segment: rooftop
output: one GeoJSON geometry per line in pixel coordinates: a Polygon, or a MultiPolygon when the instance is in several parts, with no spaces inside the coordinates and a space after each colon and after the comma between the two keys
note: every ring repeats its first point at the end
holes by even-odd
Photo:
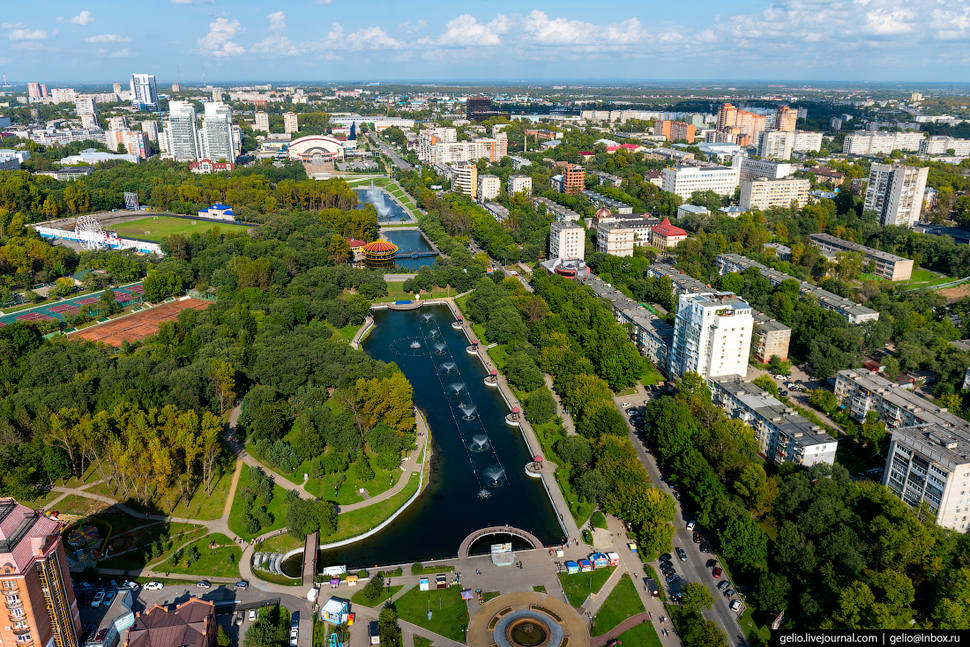
{"type": "Polygon", "coordinates": [[[943,408],[882,376],[864,368],[840,370],[838,376],[843,377],[871,393],[875,393],[894,406],[917,417],[925,423],[934,423],[943,428],[970,436],[970,423],[943,408]]]}
{"type": "Polygon", "coordinates": [[[206,632],[214,630],[214,626],[210,626],[209,619],[214,619],[214,607],[213,602],[192,598],[172,609],[157,605],[138,615],[128,632],[125,642],[126,647],[206,647],[211,641],[206,632]]]}
{"type": "Polygon", "coordinates": [[[861,252],[871,258],[876,258],[888,262],[894,263],[909,260],[899,256],[836,237],[826,233],[816,233],[809,236],[810,240],[847,250],[861,252]]]}
{"type": "Polygon", "coordinates": [[[906,427],[902,427],[893,431],[893,439],[916,451],[920,454],[951,470],[962,465],[970,464],[970,434],[965,430],[958,430],[950,429],[934,423],[906,427]]]}
{"type": "Polygon", "coordinates": [[[669,237],[672,236],[687,236],[687,232],[684,230],[671,224],[668,218],[665,217],[662,222],[654,227],[652,230],[660,235],[669,237]]]}
{"type": "Polygon", "coordinates": [[[21,571],[30,565],[33,555],[38,551],[45,551],[49,545],[48,539],[56,536],[60,526],[59,522],[16,502],[12,499],[0,499],[0,564],[12,563],[17,570],[21,571]]]}

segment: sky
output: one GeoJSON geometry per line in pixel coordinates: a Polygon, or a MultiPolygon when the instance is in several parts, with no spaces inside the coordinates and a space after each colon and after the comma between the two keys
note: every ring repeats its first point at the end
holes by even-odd
{"type": "Polygon", "coordinates": [[[970,0],[681,0],[541,0],[473,0],[463,3],[423,0],[53,0],[26,2],[6,0],[0,19],[0,71],[10,82],[89,83],[124,81],[134,72],[155,73],[160,82],[279,81],[512,81],[692,79],[755,80],[837,80],[933,82],[970,82],[970,0]]]}

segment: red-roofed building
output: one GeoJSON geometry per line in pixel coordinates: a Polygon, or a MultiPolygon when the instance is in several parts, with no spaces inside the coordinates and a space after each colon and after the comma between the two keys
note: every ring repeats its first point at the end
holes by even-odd
{"type": "Polygon", "coordinates": [[[595,153],[587,151],[579,152],[580,157],[582,158],[584,163],[588,163],[594,156],[595,158],[595,153]]]}
{"type": "Polygon", "coordinates": [[[197,161],[190,163],[190,172],[198,174],[209,174],[213,172],[233,171],[235,168],[235,164],[231,162],[214,162],[206,157],[197,161]]]}
{"type": "Polygon", "coordinates": [[[192,598],[171,610],[157,604],[150,609],[137,615],[133,624],[129,629],[124,643],[125,647],[211,647],[216,644],[217,629],[213,602],[192,598]]]}
{"type": "Polygon", "coordinates": [[[0,625],[0,645],[77,647],[81,624],[78,606],[73,590],[61,536],[61,523],[10,499],[0,499],[0,589],[4,595],[8,620],[0,625]]]}
{"type": "Polygon", "coordinates": [[[351,251],[352,259],[355,262],[364,261],[364,253],[363,249],[366,244],[365,241],[354,239],[347,239],[351,251]]]}
{"type": "Polygon", "coordinates": [[[664,220],[653,228],[650,235],[650,245],[662,251],[674,248],[689,236],[686,231],[670,223],[669,218],[664,218],[664,220]]]}

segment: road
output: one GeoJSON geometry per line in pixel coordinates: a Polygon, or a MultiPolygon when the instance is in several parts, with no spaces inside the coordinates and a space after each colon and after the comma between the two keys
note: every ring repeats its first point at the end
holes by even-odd
{"type": "MultiPolygon", "coordinates": [[[[693,542],[691,532],[686,529],[687,520],[681,507],[680,501],[675,498],[674,547],[682,547],[687,554],[687,561],[680,561],[672,551],[674,567],[682,580],[681,585],[690,582],[700,582],[706,585],[715,601],[713,608],[703,612],[705,617],[716,622],[725,633],[730,645],[745,646],[747,642],[738,621],[738,617],[728,606],[730,601],[715,586],[720,580],[714,578],[711,571],[706,565],[707,561],[717,556],[701,552],[698,544],[693,542]]],[[[614,397],[615,404],[627,420],[630,439],[641,462],[645,467],[654,485],[673,497],[672,488],[665,482],[653,456],[647,449],[636,430],[625,414],[623,404],[626,403],[630,406],[641,406],[651,399],[651,394],[639,386],[638,394],[614,397]]],[[[650,563],[660,576],[659,564],[656,560],[650,563]]]]}
{"type": "Polygon", "coordinates": [[[378,146],[382,154],[390,158],[397,168],[406,171],[410,171],[414,169],[412,165],[403,159],[398,152],[389,145],[375,136],[370,136],[370,141],[378,146]]]}

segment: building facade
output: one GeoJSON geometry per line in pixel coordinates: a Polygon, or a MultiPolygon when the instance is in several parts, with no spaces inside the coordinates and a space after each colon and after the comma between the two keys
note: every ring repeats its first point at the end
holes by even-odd
{"type": "Polygon", "coordinates": [[[740,206],[746,210],[754,208],[764,210],[774,206],[783,207],[789,207],[794,203],[800,208],[806,205],[809,199],[810,181],[806,179],[787,178],[770,180],[765,178],[742,180],[741,185],[740,206]]]}
{"type": "Polygon", "coordinates": [[[929,167],[913,167],[900,164],[889,164],[873,163],[870,168],[869,180],[866,192],[864,209],[875,211],[878,215],[882,225],[895,225],[911,227],[918,221],[921,213],[929,167]]]}
{"type": "Polygon", "coordinates": [[[3,596],[8,619],[0,625],[0,645],[29,647],[78,647],[81,624],[78,606],[73,590],[66,555],[60,534],[62,528],[59,522],[10,499],[0,499],[0,592],[3,596]]]}
{"type": "Polygon", "coordinates": [[[789,177],[794,172],[794,167],[791,163],[787,162],[774,161],[765,159],[758,159],[741,156],[735,156],[732,161],[734,165],[740,164],[739,177],[739,181],[761,178],[766,178],[771,180],[789,177]]]}
{"type": "Polygon", "coordinates": [[[781,106],[776,112],[774,123],[774,127],[779,131],[792,132],[796,131],[796,124],[798,116],[798,110],[790,108],[789,106],[781,106]]]}
{"type": "Polygon", "coordinates": [[[790,463],[807,467],[818,464],[834,464],[838,441],[804,418],[775,398],[754,385],[734,378],[720,378],[708,381],[712,392],[712,402],[722,408],[731,417],[746,423],[753,431],[761,453],[769,460],[777,464],[790,463]]]}
{"type": "Polygon", "coordinates": [[[836,258],[838,253],[847,252],[860,252],[871,265],[873,273],[882,278],[892,281],[902,281],[911,279],[913,267],[913,260],[904,258],[850,241],[845,240],[823,233],[809,235],[810,244],[818,248],[823,256],[832,259],[836,258]]]}
{"type": "Polygon", "coordinates": [[[451,165],[452,189],[470,196],[474,200],[477,196],[478,181],[477,166],[473,163],[467,162],[459,162],[451,165]]]}
{"type": "Polygon", "coordinates": [[[970,156],[970,139],[962,139],[944,136],[933,136],[928,139],[922,140],[919,145],[919,153],[926,155],[944,155],[948,154],[952,151],[953,155],[960,157],[970,156]]]}
{"type": "Polygon", "coordinates": [[[191,102],[171,101],[169,105],[169,118],[163,122],[163,134],[166,155],[178,161],[195,161],[200,157],[199,152],[198,132],[196,114],[194,107],[191,102]]]}
{"type": "Polygon", "coordinates": [[[269,114],[264,111],[255,111],[255,119],[254,130],[261,131],[268,133],[270,132],[269,114]]]}
{"type": "Polygon", "coordinates": [[[283,121],[284,133],[289,134],[294,134],[298,132],[299,128],[297,113],[292,112],[288,112],[283,114],[283,121]]]}
{"type": "Polygon", "coordinates": [[[507,183],[507,192],[510,196],[519,192],[525,192],[527,195],[532,193],[533,186],[532,177],[525,175],[509,175],[507,183]]]}
{"type": "Polygon", "coordinates": [[[204,107],[204,114],[202,122],[201,141],[201,156],[216,161],[235,162],[237,151],[233,137],[232,126],[232,111],[228,105],[218,102],[205,102],[204,107]]]}
{"type": "Polygon", "coordinates": [[[908,151],[918,151],[924,135],[918,132],[883,132],[861,133],[856,132],[845,137],[843,145],[843,153],[857,155],[867,155],[888,154],[895,150],[908,151]]]}
{"type": "Polygon", "coordinates": [[[669,218],[665,217],[661,223],[654,225],[650,231],[650,245],[655,248],[663,252],[674,248],[683,241],[687,239],[688,235],[686,231],[670,223],[669,218]]]}
{"type": "Polygon", "coordinates": [[[146,74],[136,73],[131,76],[130,82],[131,102],[134,107],[140,110],[151,110],[153,111],[158,109],[158,99],[155,75],[151,74],[146,74]]]}
{"type": "Polygon", "coordinates": [[[598,223],[596,231],[596,252],[618,256],[632,256],[635,245],[636,234],[634,230],[622,222],[612,222],[604,220],[598,223]]]}
{"type": "Polygon", "coordinates": [[[557,222],[552,223],[550,227],[549,253],[551,258],[557,258],[563,260],[570,260],[574,259],[585,260],[585,231],[582,226],[574,222],[557,222]]]}
{"type": "Polygon", "coordinates": [[[895,429],[893,433],[883,477],[883,485],[908,504],[915,507],[925,505],[934,513],[936,524],[961,532],[967,532],[970,513],[970,491],[966,488],[970,479],[970,428],[947,428],[938,424],[923,424],[895,429]]]}
{"type": "Polygon", "coordinates": [[[478,177],[477,186],[477,197],[480,201],[491,200],[497,198],[501,190],[501,181],[499,177],[494,175],[486,174],[478,177]]]}
{"type": "Polygon", "coordinates": [[[681,166],[674,168],[667,168],[662,170],[662,190],[675,194],[686,200],[696,191],[712,191],[720,195],[733,195],[739,180],[739,169],[734,167],[713,166],[709,167],[681,166]]]}
{"type": "Polygon", "coordinates": [[[568,164],[563,168],[562,175],[562,193],[575,194],[585,190],[585,170],[583,166],[576,164],[568,164]]]}
{"type": "Polygon", "coordinates": [[[691,372],[696,373],[707,379],[714,377],[746,376],[753,324],[752,307],[731,292],[682,293],[679,298],[675,321],[673,341],[670,353],[669,373],[672,377],[691,372]]]}
{"type": "Polygon", "coordinates": [[[754,326],[752,340],[752,353],[757,360],[763,363],[769,362],[773,356],[777,356],[781,361],[787,361],[791,335],[791,328],[759,312],[754,311],[754,326]]]}
{"type": "Polygon", "coordinates": [[[760,157],[766,159],[770,159],[787,160],[791,158],[794,148],[794,133],[780,130],[766,130],[759,135],[757,152],[760,157]]]}

